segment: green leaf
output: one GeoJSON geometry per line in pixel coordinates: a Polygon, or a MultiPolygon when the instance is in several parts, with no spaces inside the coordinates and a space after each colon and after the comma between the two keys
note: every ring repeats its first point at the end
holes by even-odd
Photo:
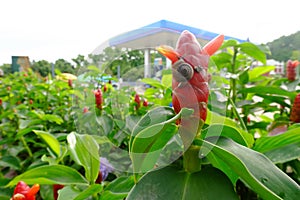
{"type": "Polygon", "coordinates": [[[51,114],[45,114],[44,116],[43,114],[41,119],[45,121],[54,122],[57,124],[62,124],[63,122],[63,120],[60,116],[51,114]]]}
{"type": "Polygon", "coordinates": [[[201,134],[207,138],[210,137],[217,136],[217,137],[221,136],[225,137],[230,138],[236,142],[242,145],[249,147],[253,145],[254,140],[251,134],[243,130],[233,126],[222,124],[213,124],[208,127],[204,129],[203,129],[201,134]]]}
{"type": "Polygon", "coordinates": [[[240,93],[249,93],[260,94],[264,95],[267,94],[277,96],[285,96],[291,98],[289,99],[294,99],[296,95],[296,93],[294,92],[290,92],[285,90],[278,87],[270,86],[253,86],[253,87],[241,89],[239,92],[240,93]]]}
{"type": "Polygon", "coordinates": [[[172,85],[172,74],[166,74],[168,75],[163,75],[162,78],[161,82],[164,87],[167,88],[171,87],[172,85]]]}
{"type": "Polygon", "coordinates": [[[63,189],[58,190],[58,200],[64,200],[68,199],[70,200],[74,200],[74,198],[80,194],[80,190],[79,190],[73,186],[66,186],[62,188],[63,189]]]}
{"type": "Polygon", "coordinates": [[[231,40],[228,40],[224,41],[221,47],[219,48],[222,49],[230,47],[235,47],[237,44],[238,46],[238,44],[237,40],[229,39],[231,40]]]}
{"type": "Polygon", "coordinates": [[[126,195],[127,197],[129,191],[131,190],[134,185],[134,180],[133,176],[128,176],[130,177],[120,177],[111,182],[105,187],[105,191],[101,194],[100,200],[107,200],[105,199],[114,200],[118,200],[126,198],[126,195]]]}
{"type": "Polygon", "coordinates": [[[241,144],[243,144],[249,147],[250,147],[254,144],[254,139],[252,135],[242,129],[236,122],[231,119],[227,117],[222,116],[216,113],[209,110],[208,109],[207,115],[206,124],[208,124],[208,130],[203,129],[203,131],[209,132],[209,133],[206,137],[212,136],[216,136],[221,134],[225,137],[227,137],[231,138],[237,142],[241,144]],[[211,125],[216,125],[217,127],[213,127],[210,131],[210,126],[213,126],[211,125]],[[218,127],[218,126],[222,126],[223,125],[226,127],[223,132],[223,127],[218,127]],[[214,128],[218,128],[217,129],[217,132],[213,132],[214,128]]]}
{"type": "Polygon", "coordinates": [[[73,168],[61,165],[52,165],[48,166],[42,166],[31,169],[27,171],[22,174],[17,176],[7,184],[8,187],[11,187],[17,184],[21,180],[31,185],[32,184],[60,184],[64,185],[73,184],[84,185],[88,184],[87,180],[79,173],[74,169],[73,168]]]}
{"type": "Polygon", "coordinates": [[[176,120],[183,116],[187,116],[191,115],[193,111],[189,109],[183,109],[176,115],[172,119],[168,119],[173,112],[170,111],[168,107],[160,107],[150,111],[138,122],[133,131],[132,136],[130,142],[130,155],[133,162],[133,167],[135,172],[147,171],[153,168],[162,150],[170,140],[178,131],[178,127],[175,123],[176,120]]]}
{"type": "MultiPolygon", "coordinates": [[[[280,199],[293,200],[298,198],[300,194],[300,187],[288,176],[273,164],[267,157],[262,154],[251,149],[245,147],[236,143],[229,139],[220,137],[215,140],[218,140],[213,142],[205,141],[195,141],[204,147],[205,151],[211,150],[209,154],[213,154],[213,158],[220,160],[228,166],[226,168],[222,168],[222,166],[215,166],[223,170],[226,174],[230,174],[233,171],[254,191],[263,199],[280,199]],[[226,171],[226,169],[230,169],[230,172],[226,171]]],[[[211,141],[214,138],[210,138],[211,141]]]]}
{"type": "Polygon", "coordinates": [[[0,166],[3,167],[9,167],[16,170],[20,170],[21,168],[20,160],[16,157],[8,155],[6,156],[2,156],[0,162],[0,166]]]}
{"type": "Polygon", "coordinates": [[[285,146],[290,144],[297,143],[300,141],[300,136],[299,131],[300,133],[300,127],[286,131],[287,132],[283,133],[275,136],[270,136],[262,137],[256,140],[255,144],[253,148],[255,150],[263,153],[271,150],[285,146]]]}
{"type": "Polygon", "coordinates": [[[135,136],[141,131],[146,128],[155,124],[156,124],[167,121],[168,120],[175,116],[174,110],[172,108],[165,106],[163,107],[158,107],[151,110],[144,115],[133,128],[132,135],[135,136]]]}
{"type": "Polygon", "coordinates": [[[183,170],[172,167],[165,167],[165,168],[153,171],[148,173],[143,176],[140,180],[133,188],[128,195],[127,200],[145,199],[158,200],[164,199],[189,200],[197,200],[201,199],[210,200],[234,200],[238,198],[229,179],[222,172],[217,169],[211,167],[207,167],[203,168],[200,172],[193,173],[189,173],[183,170]]]}
{"type": "Polygon", "coordinates": [[[291,144],[281,147],[268,151],[264,153],[272,162],[276,164],[279,163],[284,163],[293,160],[298,159],[300,156],[300,142],[291,144]]]}
{"type": "MultiPolygon", "coordinates": [[[[98,193],[102,191],[102,185],[96,184],[92,185],[91,185],[86,189],[77,195],[73,200],[80,200],[87,199],[87,198],[92,196],[94,194],[98,193]]],[[[62,196],[63,198],[63,195],[62,196]]]]}
{"type": "Polygon", "coordinates": [[[114,122],[112,118],[107,115],[106,115],[102,114],[104,115],[98,116],[97,115],[96,120],[99,125],[100,125],[99,127],[102,131],[105,136],[109,135],[112,131],[113,130],[114,122]]]}
{"type": "Polygon", "coordinates": [[[275,66],[259,66],[252,69],[253,70],[248,71],[249,76],[249,80],[250,82],[255,80],[257,78],[264,74],[269,72],[275,69],[275,66]]]}
{"type": "Polygon", "coordinates": [[[58,157],[59,157],[61,152],[60,149],[60,144],[58,140],[51,134],[47,132],[37,130],[33,130],[33,132],[43,140],[55,154],[57,158],[58,157]]]}
{"type": "Polygon", "coordinates": [[[73,158],[78,164],[84,167],[85,171],[85,176],[90,182],[94,183],[98,176],[100,164],[99,146],[98,145],[95,139],[90,135],[80,135],[73,132],[71,132],[67,137],[67,139],[70,151],[73,158]]]}
{"type": "Polygon", "coordinates": [[[254,44],[249,42],[245,42],[238,45],[239,46],[241,51],[251,57],[263,63],[264,64],[266,64],[266,56],[264,52],[258,47],[254,44]]]}

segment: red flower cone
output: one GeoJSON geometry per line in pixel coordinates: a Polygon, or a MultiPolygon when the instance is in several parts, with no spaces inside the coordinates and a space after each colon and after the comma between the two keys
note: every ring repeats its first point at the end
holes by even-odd
{"type": "Polygon", "coordinates": [[[167,46],[161,46],[157,48],[160,53],[168,58],[172,61],[173,76],[172,83],[173,94],[172,98],[172,102],[175,112],[177,113],[184,107],[193,109],[195,117],[204,121],[206,120],[207,112],[207,105],[209,93],[208,83],[209,77],[207,72],[209,57],[217,51],[221,45],[224,39],[224,35],[220,35],[206,45],[202,49],[196,38],[193,34],[188,31],[183,31],[179,38],[175,50],[171,47],[167,46]]]}
{"type": "Polygon", "coordinates": [[[299,64],[299,61],[297,60],[293,61],[289,60],[288,59],[287,66],[286,74],[289,81],[295,81],[296,79],[296,68],[299,64]]]}
{"type": "Polygon", "coordinates": [[[290,120],[295,123],[300,123],[300,94],[298,94],[295,98],[293,105],[291,109],[290,120]]]}

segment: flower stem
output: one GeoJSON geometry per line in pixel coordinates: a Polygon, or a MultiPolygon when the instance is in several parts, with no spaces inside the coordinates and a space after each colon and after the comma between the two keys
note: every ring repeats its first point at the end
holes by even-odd
{"type": "Polygon", "coordinates": [[[28,153],[29,157],[32,158],[33,158],[33,156],[32,152],[27,143],[25,140],[26,139],[22,136],[23,137],[20,137],[21,142],[23,143],[24,147],[28,153]]]}

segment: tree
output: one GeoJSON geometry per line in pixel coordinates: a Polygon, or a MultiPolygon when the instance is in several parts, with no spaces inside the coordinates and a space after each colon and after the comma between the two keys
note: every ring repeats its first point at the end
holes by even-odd
{"type": "Polygon", "coordinates": [[[0,66],[0,70],[1,68],[2,70],[4,74],[4,75],[8,74],[12,72],[11,68],[11,64],[2,64],[4,65],[0,66]]]}
{"type": "Polygon", "coordinates": [[[89,59],[89,61],[88,59],[89,64],[94,65],[98,67],[100,66],[103,67],[103,71],[106,73],[111,74],[115,76],[118,74],[118,66],[120,66],[121,71],[120,71],[122,75],[124,74],[133,68],[136,67],[142,66],[144,63],[144,59],[143,52],[140,50],[132,50],[124,48],[120,49],[121,48],[112,47],[108,47],[104,49],[102,53],[96,55],[94,54],[90,54],[88,55],[89,59]]]}
{"type": "Polygon", "coordinates": [[[73,65],[67,61],[63,59],[58,59],[57,61],[56,59],[54,66],[56,70],[57,68],[60,72],[64,73],[68,73],[75,74],[75,69],[73,65]]]}
{"type": "Polygon", "coordinates": [[[43,60],[39,60],[41,61],[33,62],[32,65],[32,69],[33,71],[38,73],[42,76],[44,77],[48,75],[51,71],[51,63],[47,62],[49,61],[43,60]]]}

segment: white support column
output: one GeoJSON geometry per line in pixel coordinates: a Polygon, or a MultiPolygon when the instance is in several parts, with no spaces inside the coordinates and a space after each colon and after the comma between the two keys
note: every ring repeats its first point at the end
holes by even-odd
{"type": "Polygon", "coordinates": [[[150,53],[150,49],[145,49],[144,52],[144,76],[145,78],[149,78],[151,75],[151,60],[150,53]]]}

